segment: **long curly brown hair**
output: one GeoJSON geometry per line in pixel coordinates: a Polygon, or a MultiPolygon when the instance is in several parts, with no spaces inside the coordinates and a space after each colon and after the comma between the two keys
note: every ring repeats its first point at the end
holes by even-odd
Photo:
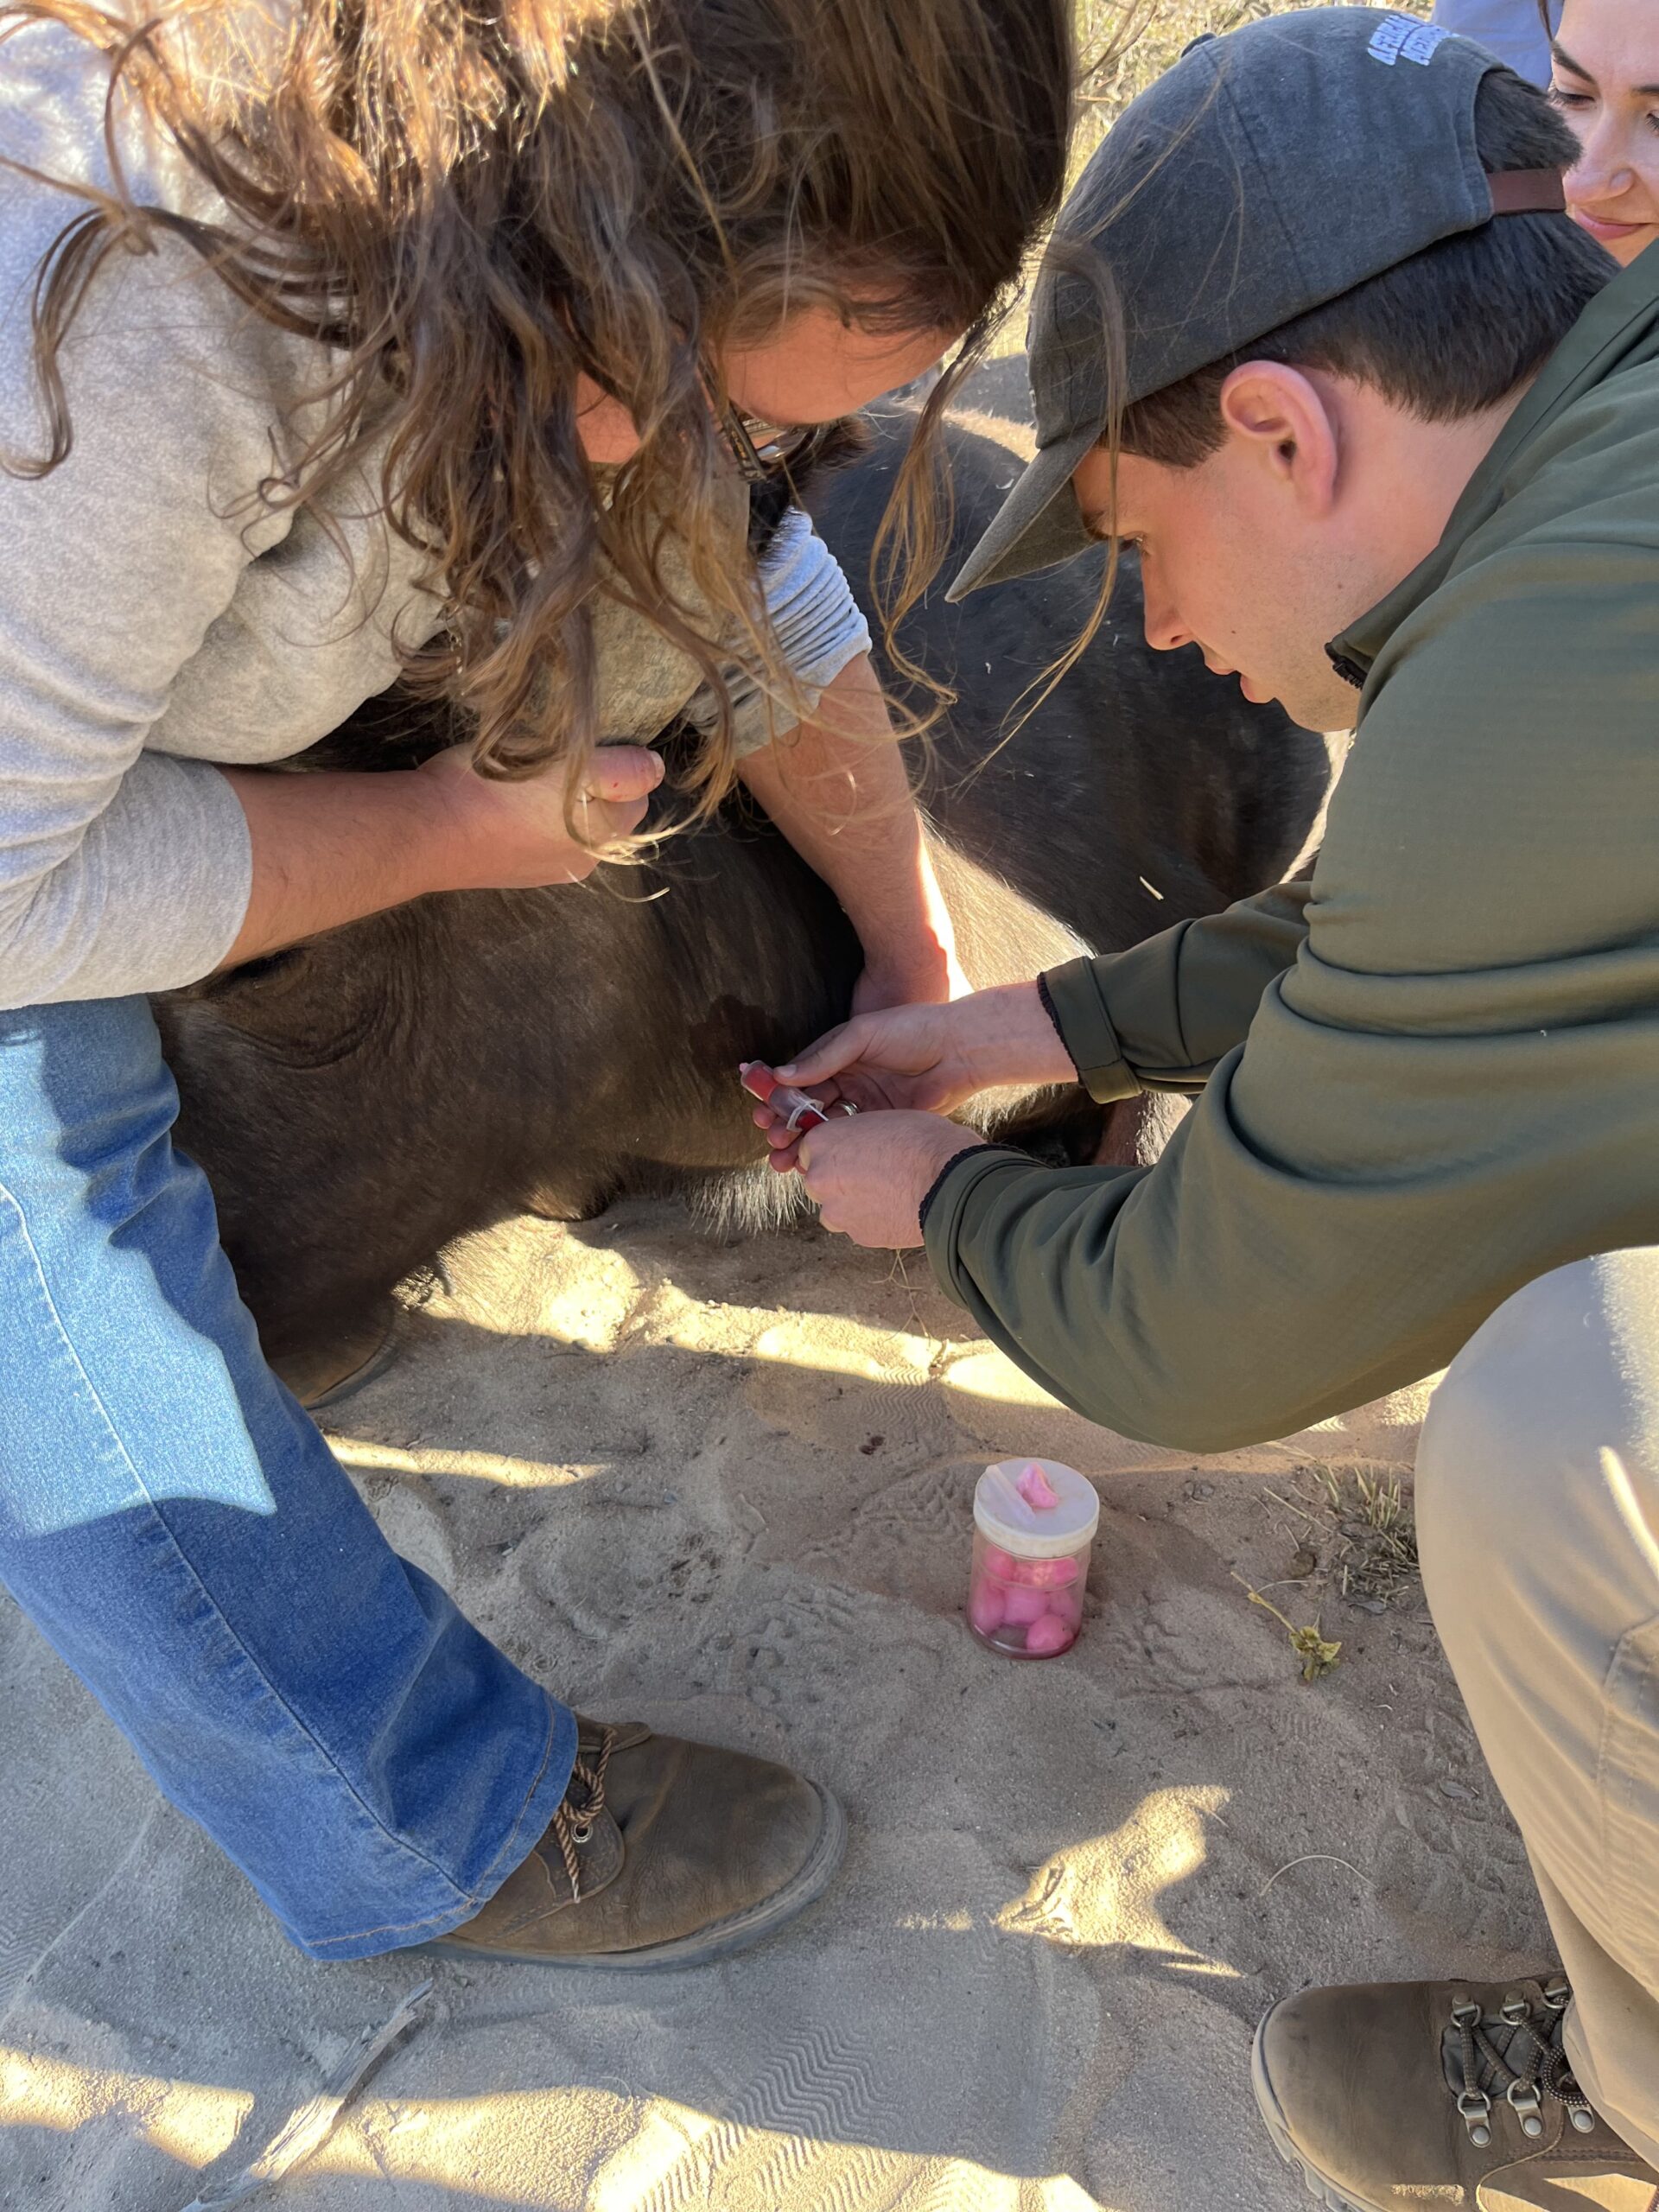
{"type": "MultiPolygon", "coordinates": [[[[856,327],[907,334],[985,327],[1061,191],[1074,73],[1068,0],[167,0],[141,17],[92,0],[0,0],[0,41],[42,22],[69,30],[108,58],[113,190],[56,179],[80,200],[37,276],[35,355],[47,404],[48,448],[6,465],[49,470],[73,440],[57,353],[107,255],[182,237],[259,316],[324,342],[316,385],[325,419],[264,497],[315,503],[356,461],[368,431],[388,437],[379,493],[391,529],[429,553],[449,616],[435,643],[405,655],[410,677],[460,698],[476,717],[478,765],[500,775],[528,772],[600,737],[590,613],[601,591],[646,613],[716,682],[720,640],[745,637],[774,685],[788,690],[753,588],[715,526],[727,456],[706,383],[723,346],[774,333],[791,310],[827,306],[856,327]],[[135,120],[160,130],[224,203],[215,221],[137,201],[118,166],[120,135],[135,120]],[[603,493],[576,433],[578,373],[627,407],[641,440],[603,493]]],[[[944,529],[931,435],[974,346],[930,398],[884,528],[889,613],[896,620],[925,582],[944,529]]],[[[729,781],[731,734],[722,712],[693,779],[710,804],[729,781]]]]}

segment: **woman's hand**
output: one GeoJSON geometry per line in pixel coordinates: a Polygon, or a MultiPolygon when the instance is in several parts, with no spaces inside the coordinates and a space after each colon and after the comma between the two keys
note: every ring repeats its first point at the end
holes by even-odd
{"type": "Polygon", "coordinates": [[[794,848],[830,887],[861,938],[866,964],[852,998],[856,1014],[957,998],[971,989],[957,958],[951,920],[936,877],[911,789],[902,746],[895,740],[887,708],[868,654],[860,654],[825,689],[814,717],[739,762],[739,775],[794,848]]]}
{"type": "Polygon", "coordinates": [[[636,830],[664,770],[661,756],[644,747],[604,745],[585,762],[557,764],[529,778],[510,780],[482,778],[474,772],[465,747],[436,755],[416,772],[427,781],[448,836],[444,888],[535,888],[582,880],[606,858],[606,849],[636,830]],[[567,785],[575,779],[575,824],[587,842],[572,836],[564,818],[567,785]]]}
{"type": "Polygon", "coordinates": [[[577,771],[563,766],[517,782],[478,777],[464,748],[442,753],[416,771],[287,774],[267,769],[222,770],[247,820],[251,868],[250,898],[240,929],[222,964],[228,968],[434,892],[535,887],[580,881],[604,859],[603,845],[637,829],[664,768],[659,755],[641,747],[603,747],[577,771]],[[563,822],[566,780],[573,772],[581,782],[576,818],[599,849],[588,850],[571,836],[563,822]]]}
{"type": "Polygon", "coordinates": [[[944,1003],[970,995],[973,987],[959,964],[952,941],[930,931],[925,939],[904,953],[870,954],[854,989],[852,1001],[855,1015],[874,1014],[902,1007],[944,1003]]]}

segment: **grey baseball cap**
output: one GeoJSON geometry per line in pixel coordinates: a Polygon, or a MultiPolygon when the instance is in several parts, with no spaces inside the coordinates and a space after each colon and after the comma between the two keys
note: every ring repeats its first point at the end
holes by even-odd
{"type": "Polygon", "coordinates": [[[1071,473],[1106,429],[1112,410],[1115,338],[1102,291],[1121,302],[1122,336],[1115,369],[1122,406],[1147,397],[1447,237],[1480,226],[1497,213],[1561,209],[1561,180],[1555,170],[1486,175],[1475,148],[1474,109],[1480,81],[1501,63],[1479,46],[1411,16],[1349,6],[1282,14],[1196,43],[1117,120],[1066,201],[1034,290],[1027,339],[1038,451],[950,587],[949,599],[1070,557],[1090,543],[1071,489],[1071,473]]]}

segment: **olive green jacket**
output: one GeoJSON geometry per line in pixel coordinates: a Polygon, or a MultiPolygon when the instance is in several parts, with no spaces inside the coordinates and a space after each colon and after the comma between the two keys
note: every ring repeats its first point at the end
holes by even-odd
{"type": "Polygon", "coordinates": [[[1547,1270],[1601,1250],[1659,1243],[1659,247],[1611,282],[1545,366],[1461,497],[1435,552],[1330,650],[1363,683],[1359,724],[1312,879],[1175,928],[1122,955],[1072,963],[1046,979],[1063,1037],[1094,1097],[1107,1102],[1147,1089],[1202,1093],[1152,1170],[1046,1169],[1004,1149],[968,1154],[942,1178],[925,1214],[925,1243],[939,1281],[1025,1371],[1077,1411],[1127,1434],[1211,1452],[1291,1432],[1440,1367],[1505,1297],[1547,1270]]]}

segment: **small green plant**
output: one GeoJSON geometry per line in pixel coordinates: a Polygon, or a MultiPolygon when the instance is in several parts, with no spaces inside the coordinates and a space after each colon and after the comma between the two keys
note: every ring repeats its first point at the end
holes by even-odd
{"type": "Polygon", "coordinates": [[[1310,1684],[1330,1672],[1338,1665],[1342,1647],[1341,1640],[1326,1639],[1317,1622],[1298,1628],[1282,1611],[1235,1571],[1234,1579],[1244,1588],[1250,1601],[1269,1613],[1285,1628],[1291,1647],[1301,1660],[1301,1680],[1310,1684]]]}

